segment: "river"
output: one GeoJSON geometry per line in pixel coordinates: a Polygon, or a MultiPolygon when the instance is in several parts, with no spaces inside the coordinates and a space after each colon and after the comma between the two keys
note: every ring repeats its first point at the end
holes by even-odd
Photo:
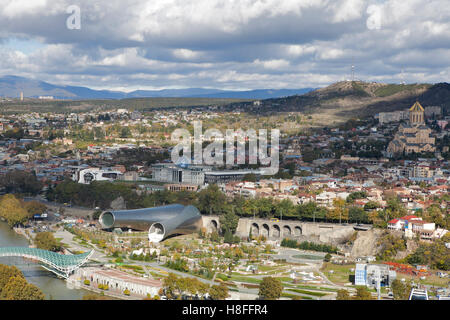
{"type": "MultiPolygon", "coordinates": [[[[82,289],[72,289],[68,287],[66,282],[62,279],[58,278],[52,273],[39,266],[39,265],[17,257],[13,257],[9,258],[5,257],[0,257],[0,264],[16,265],[21,270],[28,281],[41,289],[46,296],[47,299],[62,300],[78,300],[82,299],[83,295],[90,292],[82,289]]],[[[17,234],[5,223],[0,221],[0,247],[28,247],[28,242],[24,237],[17,234]]]]}

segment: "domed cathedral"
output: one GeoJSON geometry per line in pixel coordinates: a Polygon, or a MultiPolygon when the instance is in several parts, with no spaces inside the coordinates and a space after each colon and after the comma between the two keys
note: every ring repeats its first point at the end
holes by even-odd
{"type": "Polygon", "coordinates": [[[389,144],[387,150],[391,155],[404,153],[407,154],[415,152],[415,153],[428,152],[435,152],[435,138],[431,136],[432,130],[426,126],[424,118],[424,109],[418,100],[409,110],[409,123],[405,124],[400,124],[398,131],[395,135],[393,140],[389,144]]]}

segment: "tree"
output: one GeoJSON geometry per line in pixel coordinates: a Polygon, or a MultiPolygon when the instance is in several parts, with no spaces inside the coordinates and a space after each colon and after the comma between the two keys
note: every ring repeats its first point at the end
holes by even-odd
{"type": "Polygon", "coordinates": [[[368,216],[364,209],[357,207],[352,206],[352,207],[349,208],[349,220],[352,221],[359,223],[362,222],[367,222],[368,220],[368,216]]]}
{"type": "Polygon", "coordinates": [[[351,300],[351,299],[350,295],[348,291],[344,289],[341,289],[337,291],[337,295],[336,300],[351,300]]]}
{"type": "Polygon", "coordinates": [[[397,197],[391,197],[387,199],[387,206],[385,210],[385,220],[386,222],[394,218],[402,217],[402,216],[406,215],[407,211],[406,209],[397,197]]]}
{"type": "Polygon", "coordinates": [[[1,292],[1,298],[5,300],[44,300],[45,296],[39,288],[34,285],[27,282],[23,276],[12,276],[3,288],[1,292]]]}
{"type": "Polygon", "coordinates": [[[209,289],[209,293],[210,297],[214,300],[223,300],[227,298],[229,294],[229,290],[227,286],[223,283],[218,284],[220,285],[214,285],[209,289]]]}
{"type": "Polygon", "coordinates": [[[238,227],[239,217],[233,212],[235,211],[230,211],[219,217],[219,219],[222,231],[224,233],[228,230],[232,234],[236,231],[237,225],[238,227]]]}
{"type": "Polygon", "coordinates": [[[326,262],[329,262],[330,261],[332,257],[330,253],[327,253],[324,258],[325,263],[326,262]]]}
{"type": "Polygon", "coordinates": [[[295,217],[296,215],[297,210],[295,206],[291,201],[287,199],[284,199],[278,203],[275,207],[275,216],[280,217],[280,219],[283,217],[295,217]]]}
{"type": "Polygon", "coordinates": [[[396,279],[392,282],[391,287],[394,296],[394,300],[408,300],[411,289],[411,285],[410,284],[406,284],[401,281],[397,279],[396,279]]]}
{"type": "Polygon", "coordinates": [[[43,204],[37,201],[31,201],[29,202],[25,202],[25,208],[28,212],[31,215],[40,214],[44,213],[47,209],[46,205],[43,204]]]}
{"type": "Polygon", "coordinates": [[[10,278],[17,276],[19,276],[23,277],[23,275],[21,271],[15,266],[9,266],[1,264],[0,265],[0,295],[1,297],[2,290],[8,282],[10,278]]]}
{"type": "Polygon", "coordinates": [[[198,193],[197,208],[204,214],[221,214],[225,212],[226,198],[225,194],[220,191],[219,187],[215,184],[211,184],[206,188],[202,190],[198,193]]]}
{"type": "Polygon", "coordinates": [[[279,299],[281,295],[283,290],[283,286],[280,280],[272,277],[264,277],[260,284],[259,289],[259,297],[266,300],[274,300],[279,299]]]}
{"type": "Polygon", "coordinates": [[[54,238],[53,233],[49,232],[38,232],[34,239],[34,242],[38,248],[50,251],[55,251],[55,252],[60,250],[60,246],[57,240],[54,238]]]}
{"type": "Polygon", "coordinates": [[[19,224],[23,223],[29,219],[31,215],[27,210],[23,208],[21,201],[17,199],[13,194],[7,194],[0,198],[0,216],[7,220],[8,224],[12,227],[19,224]]]}
{"type": "Polygon", "coordinates": [[[228,229],[226,229],[224,236],[224,241],[225,243],[232,244],[233,242],[233,236],[230,230],[228,229]]]}
{"type": "Polygon", "coordinates": [[[180,294],[179,285],[179,279],[177,275],[173,273],[169,273],[169,274],[163,281],[163,285],[166,296],[170,299],[174,299],[175,298],[180,294]]]}
{"type": "Polygon", "coordinates": [[[36,175],[32,173],[26,171],[20,170],[13,170],[15,171],[10,171],[5,174],[0,176],[0,186],[4,188],[6,193],[20,193],[36,195],[42,190],[42,182],[38,181],[36,175]]]}
{"type": "Polygon", "coordinates": [[[132,136],[132,135],[131,131],[129,127],[124,127],[121,129],[120,138],[128,138],[132,136]]]}
{"type": "Polygon", "coordinates": [[[354,300],[372,300],[372,298],[371,294],[368,290],[367,287],[365,287],[359,286],[361,287],[357,287],[357,289],[356,296],[354,296],[354,300]]]}

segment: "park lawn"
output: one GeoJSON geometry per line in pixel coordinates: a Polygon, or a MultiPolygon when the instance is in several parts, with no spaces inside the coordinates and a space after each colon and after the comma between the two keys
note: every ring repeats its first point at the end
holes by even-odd
{"type": "Polygon", "coordinates": [[[263,280],[259,279],[250,277],[240,276],[232,276],[230,280],[232,281],[243,282],[257,284],[258,284],[263,280]]]}
{"type": "Polygon", "coordinates": [[[320,291],[331,292],[336,292],[340,289],[332,288],[321,287],[302,285],[296,285],[298,286],[294,286],[294,288],[303,289],[307,289],[320,291]]]}
{"type": "Polygon", "coordinates": [[[329,280],[335,283],[341,284],[345,284],[349,282],[350,282],[349,277],[351,275],[355,273],[350,271],[350,269],[355,268],[355,265],[339,265],[333,264],[329,262],[324,262],[323,266],[321,270],[327,277],[329,280]],[[334,271],[334,273],[329,273],[330,269],[334,271]]]}
{"type": "Polygon", "coordinates": [[[283,269],[278,266],[272,266],[258,265],[258,270],[264,272],[276,271],[280,271],[283,269]]]}
{"type": "Polygon", "coordinates": [[[299,289],[287,289],[289,290],[297,293],[310,295],[320,297],[322,297],[328,294],[325,293],[312,291],[303,290],[299,289]]]}
{"type": "Polygon", "coordinates": [[[275,278],[280,280],[280,281],[289,283],[293,283],[293,279],[289,277],[277,277],[275,278]]]}
{"type": "Polygon", "coordinates": [[[306,296],[301,296],[293,294],[283,292],[281,295],[281,297],[291,298],[292,299],[301,297],[299,298],[307,300],[311,300],[314,298],[306,296]]]}
{"type": "Polygon", "coordinates": [[[158,279],[162,278],[162,275],[152,271],[149,272],[150,274],[153,278],[158,279]]]}
{"type": "Polygon", "coordinates": [[[142,271],[143,271],[143,267],[138,265],[122,265],[123,268],[131,269],[137,272],[142,271]]]}

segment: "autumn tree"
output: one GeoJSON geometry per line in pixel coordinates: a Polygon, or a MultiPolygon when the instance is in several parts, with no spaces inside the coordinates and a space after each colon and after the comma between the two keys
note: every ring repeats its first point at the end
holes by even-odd
{"type": "Polygon", "coordinates": [[[177,297],[181,292],[179,286],[180,283],[179,278],[176,274],[172,273],[168,273],[170,274],[163,280],[163,285],[166,296],[170,299],[173,299],[177,297]]]}
{"type": "Polygon", "coordinates": [[[336,300],[351,300],[351,299],[350,295],[348,291],[344,289],[341,289],[337,291],[337,295],[336,300]]]}
{"type": "Polygon", "coordinates": [[[372,300],[372,298],[371,294],[368,290],[367,287],[359,286],[361,287],[357,287],[357,291],[355,296],[352,298],[355,300],[372,300]]]}
{"type": "Polygon", "coordinates": [[[2,290],[2,299],[7,300],[44,300],[45,296],[39,288],[32,284],[28,283],[24,277],[15,276],[10,278],[8,282],[2,290]]]}
{"type": "Polygon", "coordinates": [[[38,201],[32,201],[28,202],[25,202],[24,207],[32,217],[34,215],[36,214],[40,214],[44,213],[47,209],[46,205],[38,201]]]}
{"type": "Polygon", "coordinates": [[[209,290],[209,294],[212,299],[215,300],[222,300],[226,299],[229,295],[229,290],[227,286],[223,283],[222,283],[218,285],[213,285],[209,290]]]}
{"type": "Polygon", "coordinates": [[[0,216],[7,220],[8,224],[12,227],[25,222],[31,217],[30,213],[22,206],[22,202],[13,195],[11,194],[7,194],[2,196],[0,200],[0,216]]]}
{"type": "Polygon", "coordinates": [[[1,264],[0,265],[0,296],[2,291],[2,290],[8,282],[10,278],[14,277],[15,276],[23,276],[22,272],[15,266],[9,266],[1,264]]]}
{"type": "Polygon", "coordinates": [[[55,251],[55,252],[60,250],[60,246],[58,242],[54,237],[52,232],[41,232],[37,233],[34,239],[34,242],[37,247],[38,248],[50,251],[55,251]]]}
{"type": "Polygon", "coordinates": [[[394,296],[394,300],[408,300],[411,289],[411,285],[408,283],[404,283],[401,281],[397,279],[396,279],[392,282],[391,287],[394,296]]]}
{"type": "Polygon", "coordinates": [[[266,300],[274,300],[279,299],[281,295],[283,290],[283,286],[280,280],[272,277],[264,277],[260,284],[259,289],[259,297],[266,300]]]}
{"type": "Polygon", "coordinates": [[[45,299],[45,296],[39,288],[34,285],[27,282],[22,273],[18,268],[14,266],[0,265],[0,299],[5,300],[41,300],[45,299]]]}

